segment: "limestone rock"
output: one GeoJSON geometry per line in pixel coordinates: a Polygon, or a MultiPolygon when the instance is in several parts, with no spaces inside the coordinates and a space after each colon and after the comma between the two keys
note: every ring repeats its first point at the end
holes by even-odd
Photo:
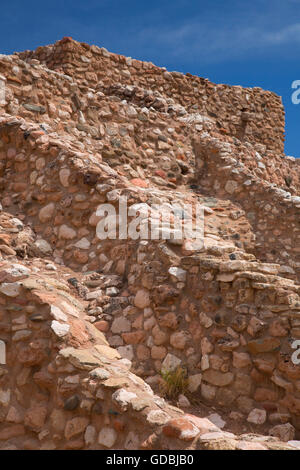
{"type": "Polygon", "coordinates": [[[70,227],[64,224],[60,227],[59,232],[59,237],[60,239],[71,240],[75,238],[76,236],[76,231],[70,227]]]}
{"type": "Polygon", "coordinates": [[[63,169],[61,169],[59,173],[59,176],[61,184],[65,187],[68,187],[69,185],[70,170],[67,168],[63,169]]]}
{"type": "Polygon", "coordinates": [[[67,422],[66,424],[65,431],[65,436],[68,440],[80,434],[84,433],[89,423],[88,419],[84,417],[75,417],[67,422]]]}
{"type": "Polygon", "coordinates": [[[221,387],[227,386],[233,382],[234,378],[234,374],[230,372],[224,373],[210,369],[204,372],[202,378],[207,382],[212,385],[213,385],[221,387]]]}
{"type": "Polygon", "coordinates": [[[100,431],[98,438],[98,443],[103,446],[107,448],[112,448],[114,445],[117,439],[117,435],[116,431],[113,428],[105,427],[100,431]]]}
{"type": "Polygon", "coordinates": [[[21,292],[21,287],[20,283],[14,282],[16,283],[4,283],[0,284],[0,292],[6,296],[11,297],[17,297],[21,292]]]}
{"type": "Polygon", "coordinates": [[[150,301],[149,292],[145,290],[139,290],[136,295],[134,301],[135,306],[141,309],[143,309],[149,306],[150,305],[150,301]]]}
{"type": "Polygon", "coordinates": [[[254,424],[261,425],[265,423],[266,419],[266,411],[262,409],[253,409],[249,414],[247,420],[249,422],[254,424]]]}
{"type": "Polygon", "coordinates": [[[287,424],[282,424],[272,427],[269,432],[270,435],[276,437],[281,441],[286,442],[291,441],[294,439],[295,435],[295,428],[289,423],[285,423],[287,424]]]}
{"type": "Polygon", "coordinates": [[[67,335],[70,329],[70,325],[66,324],[59,323],[58,321],[54,320],[53,320],[51,324],[51,327],[55,334],[59,337],[63,337],[67,335]]]}
{"type": "Polygon", "coordinates": [[[163,372],[172,371],[176,369],[180,365],[182,361],[177,357],[171,354],[167,354],[166,358],[165,359],[162,364],[162,370],[163,372]]]}
{"type": "Polygon", "coordinates": [[[188,388],[191,393],[192,393],[196,392],[199,388],[201,384],[202,380],[202,374],[194,374],[196,375],[189,376],[188,379],[188,388]]]}
{"type": "Polygon", "coordinates": [[[42,223],[45,223],[51,220],[53,216],[55,211],[55,207],[54,203],[49,203],[49,204],[42,208],[39,213],[39,218],[42,223]]]}
{"type": "Polygon", "coordinates": [[[137,396],[137,395],[124,389],[121,389],[117,391],[112,395],[113,402],[114,401],[125,411],[131,401],[138,397],[137,396]]]}

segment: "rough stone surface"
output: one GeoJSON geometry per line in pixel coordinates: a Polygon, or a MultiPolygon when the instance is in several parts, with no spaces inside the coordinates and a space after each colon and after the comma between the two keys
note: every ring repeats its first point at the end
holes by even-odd
{"type": "Polygon", "coordinates": [[[55,44],[8,56],[0,55],[0,170],[1,175],[0,249],[0,449],[180,449],[299,449],[300,376],[291,339],[300,339],[300,264],[299,237],[300,183],[299,160],[284,155],[284,110],[279,96],[265,90],[213,84],[200,77],[173,72],[64,37],[55,44]],[[128,213],[128,223],[138,237],[119,236],[123,223],[115,227],[113,218],[104,218],[101,208],[105,203],[118,215],[125,197],[139,219],[128,213]],[[174,401],[183,411],[169,404],[166,383],[180,377],[183,385],[174,401]],[[192,222],[197,234],[181,230],[184,222],[192,222]],[[198,203],[205,221],[196,219],[198,203]],[[156,240],[147,237],[147,229],[153,229],[156,240]],[[233,424],[239,431],[238,437],[229,431],[233,424]],[[202,413],[194,403],[201,401],[202,413]]]}

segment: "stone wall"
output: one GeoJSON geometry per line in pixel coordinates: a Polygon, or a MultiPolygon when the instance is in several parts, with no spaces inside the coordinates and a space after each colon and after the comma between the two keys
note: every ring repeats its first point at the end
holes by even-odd
{"type": "MultiPolygon", "coordinates": [[[[300,210],[299,188],[293,197],[290,192],[279,187],[270,181],[260,178],[239,161],[239,147],[223,142],[219,139],[207,137],[203,139],[195,138],[194,145],[197,163],[197,180],[202,190],[209,194],[213,193],[220,198],[228,197],[245,211],[245,215],[250,224],[256,238],[255,255],[263,261],[278,262],[282,263],[281,273],[299,280],[300,270],[300,256],[299,252],[300,240],[299,216],[300,210]]],[[[299,174],[299,160],[289,162],[299,174]]]]}
{"type": "MultiPolygon", "coordinates": [[[[121,177],[126,175],[129,181],[149,187],[153,185],[174,189],[193,181],[197,166],[196,184],[201,183],[199,188],[209,195],[230,198],[239,204],[242,200],[257,241],[255,254],[263,259],[288,265],[292,274],[299,269],[297,249],[298,241],[298,229],[293,207],[298,204],[287,199],[299,192],[299,160],[283,157],[272,152],[265,152],[261,143],[253,147],[218,132],[214,120],[198,113],[188,113],[185,108],[173,106],[167,113],[165,109],[166,101],[162,94],[158,100],[142,88],[136,87],[133,91],[123,86],[112,85],[101,88],[101,92],[86,88],[82,79],[79,83],[66,75],[51,71],[38,63],[28,64],[16,57],[1,56],[1,70],[6,78],[6,100],[0,109],[4,112],[39,123],[46,147],[48,139],[47,134],[55,132],[64,136],[65,147],[73,146],[73,151],[87,154],[89,159],[98,162],[103,161],[121,177]],[[271,209],[268,202],[264,211],[261,207],[263,198],[273,203],[273,194],[282,194],[284,218],[279,206],[271,209]],[[232,193],[218,188],[230,183],[232,170],[236,185],[241,177],[246,184],[232,193]],[[214,156],[206,159],[210,166],[208,174],[198,150],[194,151],[192,143],[193,137],[202,146],[201,152],[214,156]],[[217,139],[222,149],[220,158],[209,150],[209,141],[217,139]],[[251,191],[252,198],[248,197],[249,180],[255,181],[259,191],[251,191]],[[289,231],[289,237],[283,236],[287,225],[293,229],[289,231]],[[210,175],[214,178],[218,175],[219,182],[211,180],[210,175]],[[229,158],[229,164],[224,164],[223,158],[229,158]],[[265,224],[265,211],[270,222],[265,224]],[[204,136],[203,131],[208,132],[210,137],[204,136]],[[278,244],[278,249],[273,247],[278,244]]],[[[64,145],[60,141],[58,149],[64,145]]]]}
{"type": "MultiPolygon", "coordinates": [[[[293,340],[299,339],[300,281],[299,161],[282,155],[283,110],[279,98],[269,92],[216,85],[198,77],[184,76],[66,39],[47,47],[11,56],[0,56],[0,86],[5,90],[0,101],[0,187],[1,193],[0,242],[0,333],[7,346],[8,363],[0,369],[0,446],[53,449],[70,448],[210,448],[204,433],[220,430],[167,404],[150,390],[160,391],[161,371],[181,365],[188,371],[191,398],[233,413],[234,418],[255,426],[291,423],[300,431],[300,373],[291,360],[293,340]],[[166,211],[172,203],[201,204],[204,210],[203,243],[201,247],[185,236],[178,240],[99,240],[96,235],[98,204],[111,203],[118,210],[119,201],[126,196],[129,204],[163,204],[166,211]]],[[[218,434],[230,449],[244,446],[234,435],[218,434]]],[[[169,235],[174,235],[175,225],[172,218],[169,235]]],[[[187,215],[195,221],[193,211],[187,215]]]]}
{"type": "MultiPolygon", "coordinates": [[[[240,261],[222,262],[212,258],[190,257],[180,260],[182,268],[169,270],[167,265],[160,267],[152,247],[142,244],[136,254],[137,264],[128,264],[128,289],[132,295],[111,297],[110,314],[113,318],[114,346],[117,336],[127,345],[113,350],[101,330],[106,320],[91,323],[91,305],[97,298],[103,305],[105,298],[99,292],[99,287],[108,289],[119,285],[115,275],[91,273],[81,276],[46,259],[36,258],[19,262],[8,245],[0,251],[8,257],[0,262],[0,334],[6,346],[6,362],[0,366],[0,449],[52,449],[231,449],[289,449],[293,447],[277,441],[278,437],[286,441],[294,438],[294,429],[283,423],[292,421],[298,429],[297,369],[290,364],[287,335],[292,317],[290,308],[299,309],[295,294],[300,291],[290,282],[278,278],[277,305],[267,313],[261,306],[263,300],[275,295],[261,281],[274,280],[278,267],[240,261]],[[146,376],[152,372],[144,366],[150,362],[157,372],[162,366],[170,369],[180,363],[189,370],[189,390],[207,403],[238,411],[236,417],[248,416],[248,421],[258,430],[267,418],[273,437],[261,439],[254,435],[236,435],[223,431],[207,419],[185,413],[154,394],[149,385],[131,371],[130,348],[134,353],[132,359],[140,374],[146,376]],[[238,315],[221,314],[220,293],[231,313],[236,303],[238,315]],[[149,262],[144,264],[141,256],[146,254],[149,262]]],[[[1,239],[9,243],[9,234],[28,241],[28,228],[19,220],[1,212],[1,239]]],[[[295,320],[291,333],[297,337],[295,320]]],[[[106,329],[109,341],[113,343],[111,334],[106,329]]],[[[147,381],[156,384],[155,376],[147,381]]]]}
{"type": "Polygon", "coordinates": [[[233,250],[228,250],[227,260],[207,254],[179,258],[163,244],[155,248],[145,241],[133,256],[131,262],[127,261],[127,279],[130,296],[125,304],[117,296],[107,304],[101,303],[108,320],[101,323],[111,345],[133,362],[137,374],[144,377],[151,376],[146,382],[157,386],[161,380],[159,373],[166,367],[180,365],[188,370],[191,391],[209,404],[221,406],[228,410],[235,410],[247,417],[255,409],[263,410],[264,419],[274,424],[291,418],[294,425],[299,428],[298,406],[300,402],[299,387],[299,367],[293,364],[291,358],[293,351],[291,343],[300,336],[298,314],[300,306],[300,287],[289,280],[278,276],[280,265],[262,264],[250,259],[239,259],[233,250]]]}
{"type": "Polygon", "coordinates": [[[157,92],[181,105],[188,108],[189,112],[198,112],[215,119],[217,128],[223,132],[254,144],[261,144],[263,148],[283,153],[284,146],[284,111],[280,97],[273,93],[264,91],[260,88],[244,89],[239,86],[216,85],[203,78],[189,74],[184,75],[177,72],[169,72],[150,63],[142,62],[107,52],[105,49],[81,43],[66,38],[51,46],[40,47],[35,51],[28,51],[18,54],[23,59],[29,60],[33,59],[45,64],[50,69],[58,70],[79,80],[88,87],[95,88],[120,83],[125,85],[142,87],[157,92]]]}
{"type": "MultiPolygon", "coordinates": [[[[111,346],[117,348],[119,354],[132,361],[137,374],[146,378],[152,384],[159,384],[158,375],[166,360],[177,361],[187,367],[191,383],[191,390],[209,402],[236,410],[246,416],[254,409],[268,411],[264,418],[273,424],[282,419],[292,420],[298,429],[298,368],[291,363],[291,338],[298,339],[298,330],[299,288],[291,280],[278,277],[280,270],[285,275],[290,273],[278,265],[269,265],[255,262],[255,257],[240,250],[232,243],[220,243],[212,238],[204,247],[205,255],[183,257],[178,248],[157,242],[125,243],[109,241],[100,243],[95,234],[95,210],[100,202],[117,202],[123,183],[117,174],[107,173],[105,165],[99,162],[95,165],[82,154],[60,146],[60,142],[47,135],[35,125],[27,127],[24,121],[4,118],[1,137],[5,177],[5,181],[9,181],[8,194],[1,202],[15,215],[24,214],[38,236],[37,246],[40,256],[54,256],[55,260],[74,268],[114,273],[118,276],[109,281],[87,279],[86,285],[94,286],[94,292],[88,295],[90,321],[106,333],[111,346]],[[179,279],[169,273],[169,268],[179,267],[179,279]]],[[[134,191],[128,187],[127,192],[132,203],[143,201],[143,192],[138,188],[134,191]]],[[[214,210],[207,208],[208,214],[214,210]]]]}
{"type": "MultiPolygon", "coordinates": [[[[60,272],[59,278],[47,268],[43,262],[36,262],[32,271],[33,264],[15,264],[1,262],[0,325],[1,336],[6,344],[6,365],[0,365],[0,449],[44,450],[65,449],[95,449],[122,448],[128,450],[143,448],[185,448],[199,435],[200,429],[187,419],[181,410],[167,405],[165,401],[154,394],[150,387],[139,378],[130,372],[130,362],[122,359],[116,351],[109,347],[104,335],[84,319],[84,303],[72,291],[67,282],[68,272],[60,272]],[[169,427],[179,419],[178,435],[164,432],[163,427],[167,422],[169,427]],[[180,425],[189,432],[186,436],[180,434],[180,425]]],[[[215,430],[211,422],[210,429],[215,430]]]]}

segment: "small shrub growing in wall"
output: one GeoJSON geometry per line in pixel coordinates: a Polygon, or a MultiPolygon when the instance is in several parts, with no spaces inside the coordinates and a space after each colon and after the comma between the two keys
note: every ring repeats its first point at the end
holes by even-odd
{"type": "Polygon", "coordinates": [[[175,369],[170,371],[161,371],[160,373],[162,377],[163,381],[161,384],[161,394],[168,398],[172,400],[176,399],[180,394],[184,395],[188,388],[188,375],[186,370],[179,366],[175,369]]]}

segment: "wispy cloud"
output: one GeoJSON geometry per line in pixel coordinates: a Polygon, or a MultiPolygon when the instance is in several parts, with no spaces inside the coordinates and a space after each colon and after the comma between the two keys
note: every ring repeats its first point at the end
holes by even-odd
{"type": "MultiPolygon", "coordinates": [[[[148,5],[137,0],[91,0],[87,2],[80,2],[76,9],[66,8],[71,6],[71,0],[66,0],[59,16],[50,14],[57,6],[58,0],[53,0],[48,14],[44,15],[42,29],[40,19],[36,31],[36,43],[48,42],[43,35],[53,37],[52,41],[69,34],[79,40],[105,46],[112,51],[147,60],[152,60],[161,65],[180,63],[183,68],[196,62],[201,64],[222,63],[231,59],[249,59],[276,56],[277,59],[294,56],[299,60],[300,48],[293,47],[300,44],[300,22],[298,18],[300,0],[253,0],[249,3],[238,0],[231,0],[227,2],[216,0],[209,2],[198,0],[173,0],[171,9],[167,0],[154,0],[148,5]]],[[[26,28],[24,34],[33,37],[33,31],[26,28]]]]}
{"type": "Polygon", "coordinates": [[[226,59],[230,56],[235,57],[241,56],[245,53],[250,54],[262,55],[265,53],[269,54],[278,51],[278,47],[289,45],[300,44],[300,23],[291,24],[278,29],[274,28],[267,29],[264,24],[254,25],[249,27],[241,22],[238,26],[232,25],[209,24],[200,20],[194,20],[176,27],[170,27],[166,29],[156,28],[149,28],[140,30],[138,34],[138,38],[141,44],[149,44],[154,48],[160,47],[162,51],[168,52],[174,57],[184,56],[186,60],[196,56],[199,59],[212,62],[226,59]]]}
{"type": "MultiPolygon", "coordinates": [[[[287,43],[300,43],[300,23],[295,23],[281,29],[282,30],[265,33],[263,36],[263,40],[266,44],[275,45],[279,45],[287,43]]],[[[298,0],[297,3],[300,3],[300,1],[298,0]]],[[[292,0],[295,2],[297,0],[292,0]]]]}

